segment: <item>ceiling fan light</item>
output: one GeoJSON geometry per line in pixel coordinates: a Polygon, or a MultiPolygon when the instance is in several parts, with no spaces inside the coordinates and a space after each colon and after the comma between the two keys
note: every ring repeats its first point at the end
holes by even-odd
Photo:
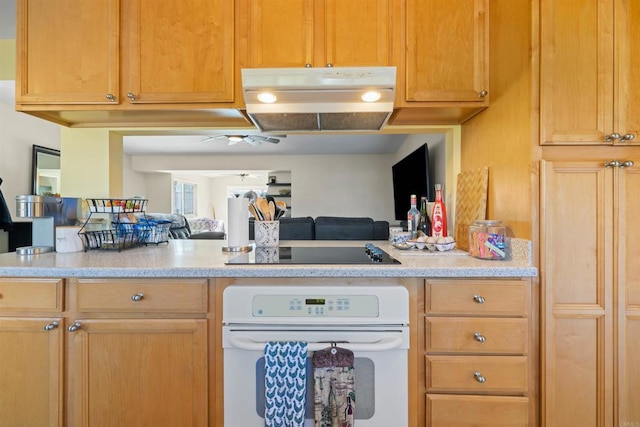
{"type": "Polygon", "coordinates": [[[362,101],[367,102],[374,102],[378,101],[381,97],[381,93],[378,91],[366,91],[361,97],[362,101]]]}
{"type": "Polygon", "coordinates": [[[257,95],[257,97],[260,102],[269,104],[277,101],[277,97],[272,93],[268,92],[262,92],[257,95]]]}
{"type": "Polygon", "coordinates": [[[242,136],[234,135],[230,135],[232,136],[228,136],[228,140],[235,143],[240,142],[244,139],[243,138],[242,136]]]}

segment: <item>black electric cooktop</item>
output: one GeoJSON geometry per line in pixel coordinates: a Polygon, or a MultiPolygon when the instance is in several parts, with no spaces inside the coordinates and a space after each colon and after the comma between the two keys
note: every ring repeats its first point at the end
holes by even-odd
{"type": "Polygon", "coordinates": [[[269,248],[257,247],[251,252],[237,255],[227,261],[226,265],[255,264],[344,264],[351,265],[400,264],[400,262],[372,244],[368,244],[358,247],[273,247],[269,248]]]}

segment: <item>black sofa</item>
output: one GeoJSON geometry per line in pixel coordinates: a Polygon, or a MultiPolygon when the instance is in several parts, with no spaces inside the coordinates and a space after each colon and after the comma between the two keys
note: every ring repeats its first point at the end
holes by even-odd
{"type": "MultiPolygon", "coordinates": [[[[279,236],[280,240],[387,240],[389,237],[389,225],[388,221],[376,221],[367,217],[344,217],[320,216],[316,218],[306,217],[280,218],[279,231],[279,236]]],[[[254,241],[254,219],[250,217],[249,224],[249,239],[254,241]]]]}

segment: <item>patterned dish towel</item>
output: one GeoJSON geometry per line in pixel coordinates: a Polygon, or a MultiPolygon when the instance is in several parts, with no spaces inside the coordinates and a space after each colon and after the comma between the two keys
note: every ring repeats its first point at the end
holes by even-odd
{"type": "Polygon", "coordinates": [[[332,347],[315,352],[313,358],[315,427],[354,427],[355,399],[355,382],[354,355],[352,351],[332,345],[332,347]]]}
{"type": "Polygon", "coordinates": [[[306,378],[307,342],[268,342],[265,346],[265,427],[304,427],[305,410],[306,378]]]}

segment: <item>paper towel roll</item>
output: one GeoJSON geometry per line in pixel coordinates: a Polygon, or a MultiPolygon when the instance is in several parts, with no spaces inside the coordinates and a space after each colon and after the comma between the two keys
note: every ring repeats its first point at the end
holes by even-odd
{"type": "Polygon", "coordinates": [[[228,246],[231,248],[244,247],[249,245],[249,235],[248,208],[249,198],[228,198],[228,229],[227,233],[228,239],[228,246]]]}
{"type": "Polygon", "coordinates": [[[56,252],[61,253],[81,252],[84,249],[82,240],[78,234],[81,229],[79,226],[57,226],[55,230],[56,239],[55,246],[56,252]]]}

